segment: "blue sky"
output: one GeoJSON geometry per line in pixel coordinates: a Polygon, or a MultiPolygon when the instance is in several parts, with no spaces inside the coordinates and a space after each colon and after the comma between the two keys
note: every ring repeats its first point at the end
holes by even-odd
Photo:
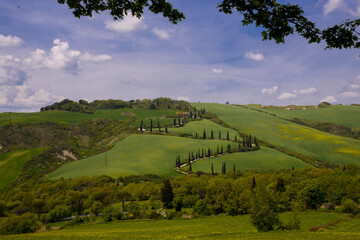
{"type": "MultiPolygon", "coordinates": [[[[59,5],[56,0],[39,1],[31,0],[1,0],[0,8],[0,111],[38,111],[40,107],[67,98],[75,100],[84,99],[91,101],[95,99],[133,99],[154,98],[162,96],[192,101],[246,104],[255,103],[268,105],[315,104],[325,100],[335,104],[360,103],[360,49],[340,50],[324,50],[324,44],[308,44],[305,40],[296,35],[288,37],[285,44],[278,44],[268,41],[262,41],[259,28],[241,25],[241,14],[226,15],[218,12],[216,6],[219,1],[207,0],[171,0],[174,6],[185,13],[186,19],[174,26],[161,16],[146,12],[141,20],[128,17],[121,21],[114,22],[107,13],[95,14],[93,18],[84,17],[80,19],[74,17],[66,5],[59,5]]],[[[338,23],[348,18],[353,19],[360,17],[360,0],[297,0],[291,2],[302,6],[308,18],[323,27],[338,23]]]]}

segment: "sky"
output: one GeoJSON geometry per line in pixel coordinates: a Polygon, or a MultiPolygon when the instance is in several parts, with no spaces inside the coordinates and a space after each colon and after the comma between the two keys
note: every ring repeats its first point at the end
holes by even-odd
{"type": "MultiPolygon", "coordinates": [[[[325,44],[308,44],[306,40],[295,34],[286,38],[284,44],[277,44],[272,41],[262,41],[261,34],[262,29],[252,25],[241,26],[242,16],[238,13],[228,14],[220,13],[217,8],[218,0],[170,0],[174,7],[185,13],[186,19],[176,25],[172,24],[161,15],[145,12],[141,19],[128,16],[117,22],[106,12],[89,17],[75,18],[67,6],[58,4],[56,0],[1,0],[0,7],[0,112],[24,112],[39,111],[39,108],[67,98],[76,101],[83,99],[90,101],[97,99],[120,99],[124,100],[165,97],[193,102],[206,102],[240,104],[287,105],[315,105],[323,101],[338,104],[360,103],[360,49],[324,50],[325,44]]],[[[308,18],[322,28],[341,23],[343,20],[360,18],[360,0],[292,0],[291,3],[300,5],[308,18]]]]}

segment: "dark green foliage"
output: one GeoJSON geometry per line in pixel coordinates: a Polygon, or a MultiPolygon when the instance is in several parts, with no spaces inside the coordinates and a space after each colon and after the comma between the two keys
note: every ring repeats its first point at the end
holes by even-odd
{"type": "Polygon", "coordinates": [[[303,189],[300,190],[298,198],[300,202],[302,202],[307,209],[317,209],[320,205],[324,203],[325,199],[325,194],[322,188],[319,184],[313,183],[315,184],[310,184],[306,185],[303,189]]]}
{"type": "Polygon", "coordinates": [[[229,132],[228,130],[226,140],[230,140],[229,136],[229,132]]]}
{"type": "Polygon", "coordinates": [[[7,209],[7,206],[5,202],[4,201],[0,201],[0,217],[6,216],[5,215],[7,209]]]}
{"type": "Polygon", "coordinates": [[[253,190],[256,186],[256,181],[254,176],[253,175],[251,189],[253,190]]]}
{"type": "Polygon", "coordinates": [[[280,177],[280,178],[277,179],[277,181],[275,189],[277,192],[284,192],[286,190],[285,185],[284,179],[280,177]]]}
{"type": "Polygon", "coordinates": [[[166,179],[163,183],[163,184],[160,191],[160,197],[163,204],[165,208],[172,208],[172,203],[174,199],[174,196],[173,189],[170,183],[169,179],[166,179]]]}
{"type": "Polygon", "coordinates": [[[289,3],[282,4],[276,1],[259,1],[237,0],[224,0],[217,5],[221,12],[228,14],[232,13],[234,8],[243,15],[243,20],[241,21],[244,26],[251,24],[253,24],[264,29],[261,34],[262,34],[263,40],[273,40],[277,43],[285,43],[285,37],[296,32],[301,36],[308,40],[308,43],[319,43],[322,41],[326,41],[326,48],[360,48],[360,43],[359,34],[356,29],[360,26],[360,19],[348,20],[341,24],[321,30],[316,27],[315,23],[311,22],[304,16],[304,12],[300,6],[289,3]]]}
{"type": "Polygon", "coordinates": [[[221,131],[219,129],[219,139],[221,139],[221,131]]]}
{"type": "Polygon", "coordinates": [[[206,201],[200,200],[199,199],[196,203],[196,205],[194,207],[194,212],[199,215],[203,216],[207,216],[211,215],[211,211],[210,210],[207,206],[205,202],[206,201]]]}
{"type": "Polygon", "coordinates": [[[211,174],[214,175],[214,170],[213,161],[211,164],[211,174]]]}
{"type": "Polygon", "coordinates": [[[279,219],[278,214],[271,210],[269,206],[267,205],[260,205],[254,212],[251,216],[251,223],[256,227],[259,232],[265,232],[274,230],[278,228],[281,224],[279,219]]]}
{"type": "Polygon", "coordinates": [[[29,213],[25,213],[24,215],[20,216],[14,216],[2,219],[0,219],[0,234],[16,234],[31,233],[36,231],[41,226],[39,222],[37,222],[37,218],[36,215],[29,213]]]}
{"type": "Polygon", "coordinates": [[[168,129],[166,124],[165,129],[165,133],[168,133],[168,129]]]}
{"type": "Polygon", "coordinates": [[[211,130],[211,139],[214,139],[213,130],[211,130]]]}
{"type": "Polygon", "coordinates": [[[151,118],[150,120],[150,132],[152,132],[153,125],[152,120],[151,118]]]}
{"type": "Polygon", "coordinates": [[[204,128],[203,135],[203,139],[206,139],[206,132],[204,128]]]}
{"type": "Polygon", "coordinates": [[[182,110],[191,109],[190,103],[183,101],[173,100],[169,98],[160,97],[152,100],[148,99],[139,100],[133,101],[127,101],[110,99],[106,100],[94,100],[93,102],[89,103],[83,100],[76,102],[66,99],[60,102],[57,102],[51,105],[41,108],[41,111],[58,110],[75,112],[88,113],[93,113],[99,109],[114,109],[127,108],[150,109],[152,110],[159,109],[182,110]]]}
{"type": "Polygon", "coordinates": [[[359,206],[352,200],[351,199],[347,199],[343,201],[341,205],[341,211],[345,213],[350,213],[354,215],[358,213],[359,212],[360,212],[359,206]]]}
{"type": "Polygon", "coordinates": [[[69,217],[72,215],[72,210],[70,206],[66,205],[57,205],[54,209],[49,212],[48,215],[47,220],[50,222],[55,222],[60,221],[64,218],[69,217]]]}

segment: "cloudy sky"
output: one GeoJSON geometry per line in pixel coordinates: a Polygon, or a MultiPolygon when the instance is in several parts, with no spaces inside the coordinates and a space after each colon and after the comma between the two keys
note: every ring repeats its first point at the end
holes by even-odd
{"type": "MultiPolygon", "coordinates": [[[[242,27],[240,14],[227,15],[218,12],[216,6],[219,0],[171,0],[174,6],[185,13],[186,19],[177,25],[173,25],[161,16],[146,12],[141,19],[129,17],[116,22],[106,13],[89,18],[76,19],[66,5],[59,5],[56,0],[1,0],[0,7],[0,112],[11,111],[38,111],[39,107],[67,98],[75,100],[84,99],[91,101],[95,99],[133,99],[154,98],[162,96],[192,101],[247,104],[252,103],[280,105],[297,104],[317,104],[323,100],[336,104],[360,103],[360,50],[324,50],[325,46],[321,44],[308,45],[306,41],[296,35],[287,38],[285,44],[278,45],[272,42],[261,40],[260,29],[250,26],[242,27]]],[[[340,23],[347,18],[360,18],[360,0],[293,0],[302,6],[307,16],[321,28],[340,23]]]]}

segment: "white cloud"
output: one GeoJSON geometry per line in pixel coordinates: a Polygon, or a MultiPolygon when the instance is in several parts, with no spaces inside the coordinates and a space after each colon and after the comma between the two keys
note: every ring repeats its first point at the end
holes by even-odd
{"type": "Polygon", "coordinates": [[[1,56],[0,54],[0,86],[5,86],[3,85],[10,86],[21,85],[26,81],[28,77],[27,75],[22,69],[19,59],[12,56],[13,55],[9,55],[1,56]]]}
{"type": "Polygon", "coordinates": [[[133,31],[138,30],[146,29],[147,26],[146,25],[143,21],[143,17],[139,18],[128,15],[126,15],[122,20],[114,21],[113,20],[109,20],[105,21],[105,28],[106,28],[113,31],[121,33],[125,33],[133,31]]]}
{"type": "Polygon", "coordinates": [[[280,100],[282,100],[290,98],[295,98],[297,95],[296,94],[284,92],[285,93],[283,93],[277,98],[280,100]]]}
{"type": "Polygon", "coordinates": [[[9,108],[16,109],[20,109],[23,111],[39,110],[40,107],[53,103],[53,102],[62,100],[65,97],[61,96],[56,96],[42,89],[35,91],[29,87],[25,84],[20,86],[0,87],[0,103],[1,109],[9,108]]]}
{"type": "Polygon", "coordinates": [[[292,91],[297,94],[312,94],[317,92],[317,89],[313,87],[308,88],[310,89],[296,90],[292,91]]]}
{"type": "Polygon", "coordinates": [[[343,5],[343,1],[341,0],[328,0],[328,1],[324,6],[324,14],[326,15],[332,12],[338,8],[339,8],[343,5]]]}
{"type": "Polygon", "coordinates": [[[213,73],[219,74],[223,73],[223,69],[219,68],[220,69],[214,68],[212,70],[213,73]]]}
{"type": "Polygon", "coordinates": [[[340,97],[345,98],[353,98],[360,97],[360,93],[358,92],[350,91],[346,91],[348,92],[344,92],[340,94],[340,97]]]}
{"type": "Polygon", "coordinates": [[[278,87],[279,86],[274,86],[270,88],[267,88],[269,89],[263,88],[261,91],[261,93],[266,94],[273,94],[277,93],[278,87]]]}
{"type": "Polygon", "coordinates": [[[360,85],[358,84],[352,84],[351,86],[350,84],[350,89],[355,90],[360,89],[360,85]]]}
{"type": "Polygon", "coordinates": [[[167,40],[171,38],[171,36],[169,32],[165,30],[160,29],[156,27],[154,28],[153,28],[152,32],[159,38],[165,40],[167,40]]]}
{"type": "Polygon", "coordinates": [[[47,54],[44,50],[38,49],[34,52],[31,52],[30,56],[24,60],[24,63],[32,68],[41,68],[60,69],[64,69],[70,71],[68,72],[76,73],[78,69],[78,59],[80,55],[80,51],[70,49],[68,42],[62,41],[60,39],[56,39],[53,41],[54,45],[47,54]]]}
{"type": "Polygon", "coordinates": [[[324,98],[319,102],[323,102],[336,103],[338,101],[335,97],[331,96],[328,96],[324,98]]]}
{"type": "Polygon", "coordinates": [[[190,101],[190,98],[189,97],[179,96],[177,99],[177,100],[182,101],[190,101]]]}
{"type": "Polygon", "coordinates": [[[2,34],[0,34],[0,47],[18,46],[22,45],[23,41],[19,37],[10,35],[6,36],[2,34]]]}
{"type": "Polygon", "coordinates": [[[356,77],[356,80],[360,81],[360,75],[356,77]]]}
{"type": "Polygon", "coordinates": [[[24,59],[25,65],[31,69],[49,68],[50,69],[61,69],[65,70],[70,73],[75,74],[79,71],[79,64],[80,60],[85,61],[100,62],[109,60],[113,57],[105,54],[97,55],[93,55],[87,52],[83,54],[79,51],[70,49],[68,42],[62,41],[58,39],[53,40],[54,46],[50,49],[49,53],[41,49],[37,49],[36,51],[30,53],[30,57],[24,59]]]}
{"type": "Polygon", "coordinates": [[[111,59],[112,59],[112,57],[108,55],[104,54],[98,55],[93,55],[89,53],[86,52],[85,54],[81,55],[80,59],[85,61],[89,61],[98,62],[107,61],[111,59]]]}
{"type": "Polygon", "coordinates": [[[261,61],[265,59],[264,55],[260,53],[256,53],[256,54],[252,52],[248,52],[246,53],[245,54],[245,58],[247,59],[251,59],[257,61],[261,61]]]}

